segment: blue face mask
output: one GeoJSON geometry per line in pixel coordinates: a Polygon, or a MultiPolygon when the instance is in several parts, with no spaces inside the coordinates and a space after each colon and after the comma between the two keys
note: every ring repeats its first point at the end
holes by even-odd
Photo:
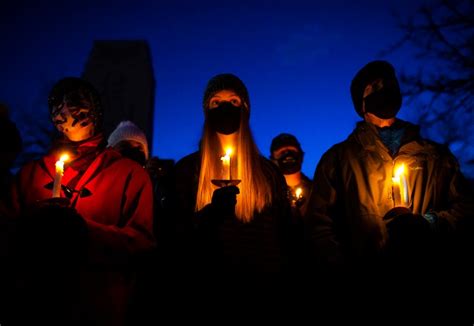
{"type": "Polygon", "coordinates": [[[211,128],[215,131],[222,134],[229,135],[239,130],[240,126],[241,116],[243,111],[243,107],[237,107],[233,105],[229,102],[221,102],[218,107],[209,110],[207,114],[207,119],[209,123],[211,128]]]}

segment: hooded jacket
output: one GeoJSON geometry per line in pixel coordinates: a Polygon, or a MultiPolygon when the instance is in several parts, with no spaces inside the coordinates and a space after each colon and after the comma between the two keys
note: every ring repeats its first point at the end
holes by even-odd
{"type": "Polygon", "coordinates": [[[454,231],[464,218],[470,218],[473,212],[472,202],[467,185],[455,158],[447,148],[428,140],[421,138],[418,126],[402,121],[398,121],[406,127],[399,151],[392,156],[379,137],[377,128],[373,125],[363,121],[358,123],[351,135],[343,142],[335,145],[324,154],[319,163],[315,172],[311,197],[307,214],[311,239],[314,246],[313,250],[319,263],[338,264],[353,261],[360,262],[375,256],[383,249],[387,239],[387,231],[383,218],[386,213],[395,206],[392,190],[393,168],[402,162],[407,170],[409,207],[414,214],[435,214],[442,229],[454,231]]]}

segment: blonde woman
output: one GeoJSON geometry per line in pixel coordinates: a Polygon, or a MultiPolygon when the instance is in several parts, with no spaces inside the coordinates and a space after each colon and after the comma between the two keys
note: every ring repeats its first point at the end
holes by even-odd
{"type": "Polygon", "coordinates": [[[203,104],[205,119],[199,151],[185,157],[176,164],[175,172],[176,212],[181,237],[178,243],[186,248],[198,270],[252,272],[281,270],[285,261],[285,246],[289,208],[285,198],[286,185],[283,177],[272,163],[260,155],[249,126],[250,108],[249,96],[246,87],[239,78],[231,74],[220,74],[210,80],[204,93],[203,104]],[[239,181],[226,183],[230,179],[239,181]]]}

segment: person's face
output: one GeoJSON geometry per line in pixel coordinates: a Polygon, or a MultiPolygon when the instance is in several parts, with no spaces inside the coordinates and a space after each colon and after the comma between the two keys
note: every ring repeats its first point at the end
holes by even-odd
{"type": "Polygon", "coordinates": [[[95,129],[93,122],[89,115],[90,108],[85,104],[72,105],[65,102],[64,102],[53,108],[52,115],[52,120],[58,131],[64,134],[70,141],[80,141],[85,140],[93,136],[95,129]]]}
{"type": "Polygon", "coordinates": [[[280,159],[282,155],[288,151],[293,151],[297,153],[299,152],[298,148],[297,148],[293,146],[285,146],[281,148],[280,148],[273,152],[273,158],[276,160],[280,159]]]}
{"type": "Polygon", "coordinates": [[[242,105],[242,101],[241,99],[234,91],[230,90],[222,90],[213,95],[209,101],[209,109],[214,109],[218,107],[223,102],[228,102],[232,104],[232,105],[236,107],[240,107],[242,105]]]}
{"type": "Polygon", "coordinates": [[[372,82],[367,85],[364,90],[363,97],[362,106],[363,104],[362,109],[364,113],[366,112],[365,105],[365,98],[375,92],[379,91],[384,88],[395,87],[397,87],[395,81],[390,79],[388,79],[378,78],[372,82]]]}
{"type": "Polygon", "coordinates": [[[278,149],[273,152],[273,156],[272,160],[276,163],[280,170],[285,176],[292,175],[300,172],[301,170],[302,161],[303,157],[298,148],[294,146],[289,145],[278,149]]]}
{"type": "Polygon", "coordinates": [[[366,112],[365,107],[365,98],[371,94],[383,88],[384,84],[384,80],[381,78],[379,78],[370,83],[365,87],[363,95],[363,110],[364,114],[366,112]]]}
{"type": "Polygon", "coordinates": [[[133,160],[140,164],[140,165],[144,166],[146,162],[146,156],[141,143],[133,140],[124,140],[117,143],[113,148],[120,152],[123,156],[133,160]]]}

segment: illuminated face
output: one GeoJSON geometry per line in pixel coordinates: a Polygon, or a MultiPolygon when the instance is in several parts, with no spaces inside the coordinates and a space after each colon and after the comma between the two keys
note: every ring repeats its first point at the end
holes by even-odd
{"type": "Polygon", "coordinates": [[[213,95],[210,100],[209,103],[209,109],[213,109],[217,107],[223,102],[228,102],[232,104],[232,105],[236,107],[240,107],[242,105],[242,101],[241,99],[234,91],[230,90],[221,90],[213,95]]]}
{"type": "Polygon", "coordinates": [[[64,134],[70,141],[80,141],[88,139],[94,135],[95,128],[92,119],[89,114],[90,109],[87,104],[79,104],[75,105],[63,102],[57,106],[53,108],[51,116],[52,116],[52,120],[58,131],[64,134]]]}

